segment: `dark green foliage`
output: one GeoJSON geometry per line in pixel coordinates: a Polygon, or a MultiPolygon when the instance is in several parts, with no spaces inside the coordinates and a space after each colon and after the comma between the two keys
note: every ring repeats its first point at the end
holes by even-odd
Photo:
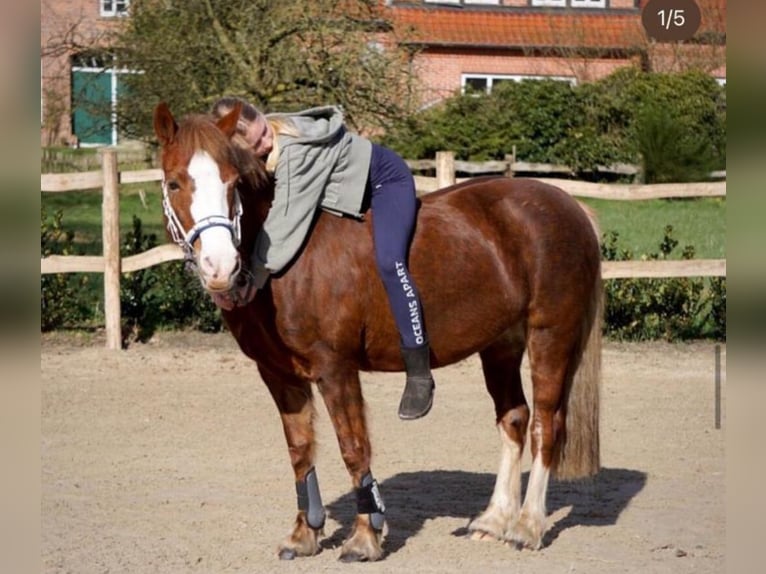
{"type": "MultiPolygon", "coordinates": [[[[706,338],[726,340],[725,278],[716,278],[707,282],[702,278],[683,277],[659,279],[612,279],[605,282],[606,297],[605,320],[605,332],[608,337],[619,340],[647,340],[660,339],[672,341],[706,338]]],[[[605,234],[602,244],[602,256],[604,260],[616,261],[634,259],[631,252],[618,247],[619,234],[613,231],[605,234]]],[[[672,226],[667,226],[657,252],[641,257],[650,260],[666,260],[679,245],[672,235],[672,226]]],[[[682,253],[682,259],[694,259],[694,247],[686,246],[682,253]]]]}
{"type": "MultiPolygon", "coordinates": [[[[157,274],[151,268],[122,275],[120,283],[120,297],[123,340],[135,339],[142,342],[148,340],[156,328],[159,321],[159,316],[152,292],[152,288],[157,284],[157,274]]],[[[132,230],[127,233],[124,241],[121,246],[121,258],[146,251],[157,245],[155,234],[147,235],[143,233],[141,220],[134,215],[132,230]]]]}
{"type": "Polygon", "coordinates": [[[710,335],[713,339],[725,341],[726,339],[727,310],[726,293],[726,277],[712,278],[710,284],[711,301],[710,316],[711,330],[710,335]]]}
{"type": "Polygon", "coordinates": [[[624,68],[599,81],[573,86],[565,82],[549,80],[531,80],[501,83],[489,94],[473,92],[454,96],[439,106],[423,111],[387,133],[382,142],[408,158],[432,158],[438,150],[453,150],[458,159],[477,161],[502,159],[516,148],[516,157],[522,161],[567,164],[583,178],[589,178],[597,167],[622,162],[646,165],[646,182],[705,180],[710,170],[726,168],[726,111],[725,88],[718,85],[713,78],[701,72],[674,74],[645,73],[635,68],[624,68]]]}
{"type": "MultiPolygon", "coordinates": [[[[192,328],[206,332],[216,332],[222,330],[222,322],[216,307],[202,289],[195,275],[186,271],[183,262],[170,262],[131,273],[124,273],[121,280],[120,290],[123,339],[128,340],[147,341],[157,328],[192,328]]],[[[132,230],[127,234],[121,249],[121,255],[125,257],[149,250],[157,245],[156,235],[143,233],[141,220],[134,216],[132,230]]]]}
{"type": "MultiPolygon", "coordinates": [[[[187,271],[183,262],[173,261],[130,273],[123,273],[120,284],[123,343],[148,340],[157,329],[180,329],[189,328],[207,332],[218,332],[224,327],[218,310],[204,291],[195,275],[187,271]]],[[[41,330],[91,328],[96,325],[103,325],[103,316],[93,301],[100,302],[101,295],[85,274],[68,274],[42,275],[41,280],[41,330]]],[[[60,211],[51,220],[43,210],[41,226],[41,256],[56,254],[68,255],[75,254],[72,232],[62,231],[60,211]]],[[[157,245],[156,235],[144,233],[141,220],[134,216],[132,229],[127,233],[121,246],[121,256],[125,257],[145,251],[157,245]]]]}
{"type": "Polygon", "coordinates": [[[715,166],[715,160],[710,142],[702,135],[687,131],[682,124],[673,121],[673,117],[667,109],[658,107],[647,107],[641,111],[636,121],[636,140],[642,161],[644,183],[694,182],[704,181],[715,166]]]}
{"type": "MultiPolygon", "coordinates": [[[[41,331],[48,331],[64,327],[83,326],[92,311],[87,298],[89,280],[86,274],[51,274],[41,275],[41,331]]],[[[58,211],[50,217],[42,207],[41,212],[41,257],[53,255],[72,255],[77,254],[74,243],[74,233],[62,230],[62,212],[58,211]]]]}

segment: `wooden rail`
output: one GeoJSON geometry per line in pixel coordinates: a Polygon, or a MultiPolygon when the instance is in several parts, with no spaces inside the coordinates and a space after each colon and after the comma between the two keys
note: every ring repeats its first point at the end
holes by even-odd
{"type": "MultiPolygon", "coordinates": [[[[726,275],[726,260],[694,259],[693,260],[609,261],[602,261],[602,277],[606,279],[627,278],[715,277],[726,275]]],[[[105,272],[105,256],[68,256],[52,255],[41,259],[41,274],[69,273],[74,272],[105,272]]],[[[123,273],[133,272],[151,267],[165,262],[184,259],[180,248],[174,244],[165,244],[153,248],[142,253],[121,259],[121,269],[123,273]]]]}
{"type": "MultiPolygon", "coordinates": [[[[56,174],[41,174],[41,192],[59,192],[97,188],[103,191],[102,214],[103,256],[68,256],[52,255],[41,259],[41,274],[81,272],[104,273],[104,289],[106,344],[109,349],[121,349],[120,274],[145,269],[164,262],[183,259],[181,248],[173,244],[160,245],[145,252],[124,258],[120,258],[119,213],[119,184],[160,181],[162,176],[160,169],[118,172],[117,153],[113,148],[105,148],[100,151],[102,170],[78,173],[56,174]]],[[[605,185],[572,180],[539,178],[560,187],[574,196],[619,200],[635,200],[680,197],[724,197],[726,193],[726,181],[685,184],[639,185],[605,185]]],[[[635,261],[603,261],[602,274],[604,279],[630,278],[717,277],[726,276],[726,260],[691,260],[635,261]]],[[[486,162],[473,169],[468,162],[455,162],[453,152],[438,152],[436,160],[407,161],[412,169],[428,169],[434,165],[437,177],[414,176],[418,194],[428,193],[465,179],[455,179],[456,167],[462,172],[485,173],[488,167],[499,168],[508,162],[486,162]]],[[[553,166],[515,162],[514,167],[548,174],[562,172],[567,166],[553,166]]]]}

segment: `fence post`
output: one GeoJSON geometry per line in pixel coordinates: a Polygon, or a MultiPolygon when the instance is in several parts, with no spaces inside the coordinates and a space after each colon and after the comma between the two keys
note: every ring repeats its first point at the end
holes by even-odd
{"type": "Polygon", "coordinates": [[[120,284],[121,267],[120,252],[118,166],[116,149],[105,148],[100,151],[103,177],[102,218],[102,227],[104,270],[104,302],[106,341],[107,349],[120,350],[122,341],[121,332],[120,284]]]}
{"type": "Polygon", "coordinates": [[[437,151],[435,160],[436,166],[436,177],[437,189],[441,189],[449,186],[455,184],[456,179],[455,170],[455,161],[454,152],[450,151],[437,151]]]}

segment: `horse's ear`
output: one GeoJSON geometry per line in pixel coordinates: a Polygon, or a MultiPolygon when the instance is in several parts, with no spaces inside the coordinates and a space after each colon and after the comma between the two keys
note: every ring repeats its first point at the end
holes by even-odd
{"type": "Polygon", "coordinates": [[[178,129],[178,126],[166,102],[162,101],[157,105],[154,112],[153,125],[155,133],[161,145],[166,146],[172,142],[178,129]]]}
{"type": "Polygon", "coordinates": [[[231,138],[235,134],[240,115],[242,108],[242,102],[236,102],[230,112],[218,120],[217,123],[218,128],[225,134],[227,138],[231,138]]]}

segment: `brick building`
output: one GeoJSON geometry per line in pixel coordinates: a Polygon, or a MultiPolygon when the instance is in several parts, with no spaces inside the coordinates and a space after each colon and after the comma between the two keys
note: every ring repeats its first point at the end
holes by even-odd
{"type": "Polygon", "coordinates": [[[86,105],[72,106],[72,102],[95,101],[99,103],[114,101],[119,94],[119,71],[98,50],[109,46],[111,36],[127,15],[130,0],[41,0],[41,145],[71,145],[81,142],[100,145],[117,143],[116,128],[107,113],[105,117],[101,109],[89,109],[86,105]]]}
{"type": "Polygon", "coordinates": [[[725,82],[725,0],[697,0],[702,22],[693,42],[667,44],[650,41],[642,25],[641,12],[647,0],[390,0],[387,4],[392,13],[397,30],[409,32],[406,40],[416,48],[415,67],[425,89],[425,104],[433,103],[466,86],[490,90],[494,82],[527,78],[551,77],[574,82],[584,82],[604,77],[620,67],[636,64],[653,71],[678,71],[694,67],[703,69],[725,82]]]}
{"type": "MultiPolygon", "coordinates": [[[[431,105],[468,86],[489,91],[496,82],[529,78],[551,77],[574,83],[596,80],[623,66],[637,64],[648,70],[667,71],[701,68],[723,82],[726,76],[726,0],[695,0],[701,11],[701,24],[693,39],[687,42],[659,43],[649,39],[641,23],[642,10],[649,0],[381,0],[382,8],[393,21],[395,37],[413,49],[413,67],[423,88],[423,106],[431,105]]],[[[42,124],[40,137],[43,145],[80,143],[85,145],[116,144],[119,137],[111,119],[82,103],[91,99],[110,102],[119,97],[121,75],[131,71],[117,69],[91,48],[109,45],[109,36],[128,15],[130,0],[42,0],[41,13],[42,124]]]]}

